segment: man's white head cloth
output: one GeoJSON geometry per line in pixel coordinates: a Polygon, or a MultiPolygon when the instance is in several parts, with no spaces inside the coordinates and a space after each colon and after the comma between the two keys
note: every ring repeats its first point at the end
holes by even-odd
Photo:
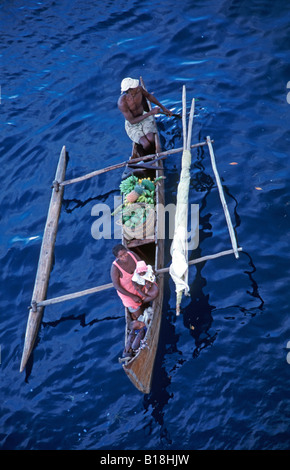
{"type": "Polygon", "coordinates": [[[123,79],[121,83],[121,91],[122,93],[126,91],[131,88],[137,88],[135,87],[139,86],[139,80],[128,77],[128,78],[123,79]]]}

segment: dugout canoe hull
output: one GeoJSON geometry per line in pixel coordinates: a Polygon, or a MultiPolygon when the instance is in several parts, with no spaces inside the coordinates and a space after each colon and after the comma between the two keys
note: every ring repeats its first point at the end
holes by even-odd
{"type": "MultiPolygon", "coordinates": [[[[152,302],[153,316],[147,330],[144,340],[145,347],[139,350],[135,356],[127,362],[122,364],[122,366],[129,379],[138,390],[145,394],[151,393],[152,380],[156,355],[158,346],[162,316],[164,281],[164,275],[160,274],[156,278],[159,290],[159,296],[152,302]]],[[[141,239],[126,240],[123,232],[123,244],[130,250],[136,253],[156,270],[164,267],[164,239],[159,237],[158,234],[163,233],[163,218],[160,214],[160,207],[164,207],[164,182],[162,178],[156,188],[156,196],[154,236],[151,240],[141,239]]],[[[144,177],[156,177],[163,176],[163,163],[160,159],[156,164],[156,170],[144,170],[144,177]]],[[[125,308],[126,327],[125,328],[125,344],[130,330],[129,325],[131,319],[128,310],[125,308]]],[[[161,151],[160,136],[155,122],[156,129],[155,138],[155,148],[157,154],[161,151]]],[[[133,145],[131,160],[137,157],[137,146],[133,145]]],[[[141,83],[144,88],[144,83],[141,76],[141,83]]]]}

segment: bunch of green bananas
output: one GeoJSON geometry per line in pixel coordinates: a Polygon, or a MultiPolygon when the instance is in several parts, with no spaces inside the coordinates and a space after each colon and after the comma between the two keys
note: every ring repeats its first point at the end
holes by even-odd
{"type": "Polygon", "coordinates": [[[137,183],[138,183],[138,179],[135,175],[131,175],[131,176],[122,181],[119,187],[122,194],[126,195],[125,196],[131,192],[134,188],[137,183]]]}
{"type": "Polygon", "coordinates": [[[139,203],[141,203],[154,204],[155,188],[152,191],[145,189],[142,195],[138,198],[136,202],[139,203]]]}

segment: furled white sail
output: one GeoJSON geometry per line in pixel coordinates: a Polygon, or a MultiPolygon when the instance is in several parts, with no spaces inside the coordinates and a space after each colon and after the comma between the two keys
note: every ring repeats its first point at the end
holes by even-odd
{"type": "Polygon", "coordinates": [[[182,294],[189,295],[188,276],[188,198],[190,182],[191,153],[190,149],[191,129],[194,111],[194,99],[192,103],[190,115],[188,136],[186,138],[186,119],[184,110],[186,109],[185,100],[185,86],[183,89],[183,123],[184,145],[182,157],[180,181],[178,185],[174,235],[170,250],[172,261],[169,271],[172,278],[175,284],[177,297],[176,300],[176,310],[177,316],[180,312],[180,303],[181,305],[182,294]]]}

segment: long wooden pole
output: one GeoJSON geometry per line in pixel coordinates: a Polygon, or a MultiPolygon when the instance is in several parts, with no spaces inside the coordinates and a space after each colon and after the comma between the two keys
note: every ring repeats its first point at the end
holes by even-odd
{"type": "MultiPolygon", "coordinates": [[[[99,286],[98,286],[73,293],[41,301],[37,303],[36,307],[43,307],[51,305],[65,301],[72,300],[80,297],[99,292],[109,289],[114,287],[113,283],[109,283],[99,286]]],[[[214,254],[210,255],[206,255],[202,257],[189,261],[187,265],[192,265],[207,261],[208,260],[215,259],[226,255],[233,254],[235,250],[231,249],[227,250],[214,254]]],[[[161,268],[156,270],[156,274],[160,274],[169,272],[170,267],[161,268]]],[[[242,251],[242,247],[238,247],[238,251],[242,251]]]]}
{"type": "MultiPolygon", "coordinates": [[[[191,259],[188,263],[188,265],[192,265],[204,262],[208,260],[214,259],[227,255],[235,253],[233,249],[229,249],[231,250],[227,250],[210,255],[206,255],[202,257],[192,260],[191,259]]],[[[170,267],[164,267],[166,268],[161,268],[157,270],[156,269],[156,274],[164,273],[169,272],[170,267]]],[[[239,246],[238,251],[242,251],[242,247],[240,247],[239,246]]]]}
{"type": "Polygon", "coordinates": [[[227,224],[234,253],[236,258],[239,258],[237,243],[232,223],[231,219],[225,198],[223,190],[218,171],[217,170],[213,148],[212,146],[210,137],[208,135],[207,140],[208,145],[211,161],[212,167],[215,177],[219,193],[227,224]]]}
{"type": "Polygon", "coordinates": [[[65,301],[74,299],[91,294],[103,291],[113,287],[113,283],[109,283],[107,284],[91,288],[81,291],[69,294],[68,294],[54,298],[45,300],[38,303],[37,302],[37,306],[41,307],[45,307],[46,306],[51,305],[65,301]]]}
{"type": "MultiPolygon", "coordinates": [[[[36,277],[31,304],[34,305],[44,300],[46,296],[48,285],[53,259],[54,249],[62,201],[64,188],[56,184],[53,188],[41,247],[38,265],[36,277]]],[[[20,368],[20,373],[24,370],[34,346],[43,314],[44,307],[36,307],[31,309],[28,318],[24,346],[20,368]]],[[[55,177],[55,180],[58,184],[64,180],[67,160],[66,155],[66,149],[64,145],[60,155],[55,177]]]]}
{"type": "MultiPolygon", "coordinates": [[[[142,157],[129,160],[97,170],[81,176],[61,182],[59,186],[64,186],[83,181],[104,173],[110,171],[121,168],[131,163],[136,163],[140,161],[145,161],[150,160],[156,157],[163,156],[167,156],[172,155],[176,153],[182,152],[183,148],[177,148],[166,151],[160,152],[157,154],[153,154],[142,157]]],[[[196,148],[202,146],[208,145],[207,141],[194,144],[189,147],[191,148],[196,148]]]]}

